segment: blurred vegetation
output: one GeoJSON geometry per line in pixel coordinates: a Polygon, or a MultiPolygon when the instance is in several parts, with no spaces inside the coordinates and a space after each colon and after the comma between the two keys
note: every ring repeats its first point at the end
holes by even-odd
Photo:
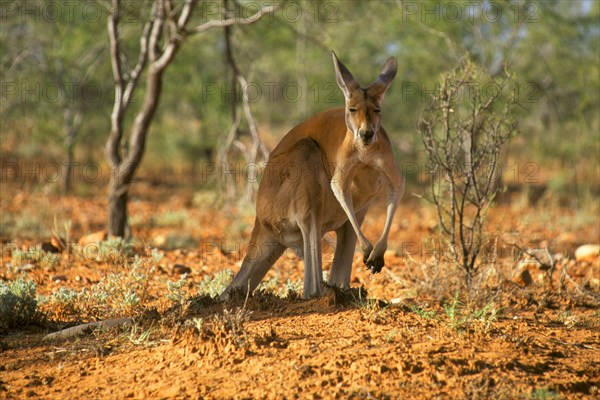
{"type": "Polygon", "coordinates": [[[14,281],[5,283],[0,280],[0,333],[3,333],[12,328],[18,327],[21,328],[31,324],[40,323],[43,317],[38,308],[38,304],[35,293],[36,287],[33,280],[19,278],[14,281]]]}
{"type": "MultiPolygon", "coordinates": [[[[452,69],[466,55],[493,77],[509,65],[517,80],[514,89],[522,105],[516,115],[521,136],[511,144],[504,181],[547,185],[550,191],[579,195],[569,205],[579,205],[579,199],[593,198],[599,192],[600,64],[600,2],[590,0],[574,1],[499,1],[463,2],[405,1],[368,2],[321,0],[284,2],[273,16],[247,26],[235,26],[232,37],[236,59],[251,85],[251,104],[263,138],[271,149],[289,128],[318,111],[344,103],[336,86],[329,50],[334,50],[365,87],[389,55],[399,59],[398,78],[389,91],[384,106],[384,121],[402,166],[424,165],[425,157],[415,125],[442,74],[452,69]],[[532,176],[517,171],[531,161],[537,166],[532,176]]],[[[103,149],[110,129],[110,112],[114,97],[106,24],[111,5],[107,0],[67,1],[2,1],[0,5],[1,147],[3,180],[16,174],[5,163],[40,159],[61,162],[66,158],[66,135],[76,113],[82,116],[75,138],[75,161],[83,165],[93,161],[105,166],[103,149]]],[[[231,74],[225,59],[223,29],[215,29],[187,39],[173,65],[167,70],[156,121],[152,125],[141,173],[163,173],[164,180],[169,180],[169,172],[189,172],[198,185],[211,185],[202,175],[231,126],[231,74]]],[[[128,23],[123,34],[125,45],[135,50],[141,29],[140,8],[148,5],[143,1],[127,2],[128,23]]],[[[221,18],[222,2],[205,1],[193,17],[198,22],[221,18]]],[[[247,11],[256,9],[257,2],[241,1],[247,11]]],[[[423,171],[407,177],[414,182],[423,178],[423,171]]],[[[134,64],[137,54],[132,51],[128,63],[134,64]]]]}

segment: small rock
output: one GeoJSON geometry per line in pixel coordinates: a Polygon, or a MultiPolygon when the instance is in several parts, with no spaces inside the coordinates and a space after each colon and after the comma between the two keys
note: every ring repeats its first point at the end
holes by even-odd
{"type": "Polygon", "coordinates": [[[152,245],[155,247],[162,247],[167,241],[167,239],[165,235],[161,234],[159,234],[152,239],[152,245]]]}
{"type": "Polygon", "coordinates": [[[529,273],[528,269],[523,269],[525,270],[521,271],[520,278],[523,283],[527,286],[531,285],[533,282],[533,280],[530,273],[529,273]]]}
{"type": "Polygon", "coordinates": [[[15,267],[15,270],[18,272],[24,272],[29,271],[34,269],[36,267],[32,264],[29,263],[15,267]]]}
{"type": "Polygon", "coordinates": [[[515,275],[512,280],[512,281],[516,283],[524,286],[528,286],[532,284],[533,283],[533,279],[527,267],[521,267],[515,275]]]}
{"type": "Polygon", "coordinates": [[[52,242],[43,242],[41,245],[41,249],[46,252],[51,253],[59,253],[61,250],[55,246],[52,242]]]}
{"type": "Polygon", "coordinates": [[[189,267],[185,265],[181,264],[175,264],[173,267],[173,273],[176,274],[190,274],[192,271],[193,270],[189,267]]]}
{"type": "Polygon", "coordinates": [[[99,231],[85,236],[81,238],[78,242],[79,246],[84,246],[92,243],[96,243],[104,241],[107,239],[107,235],[106,231],[99,231]]]}
{"type": "Polygon", "coordinates": [[[157,273],[162,274],[167,274],[167,272],[160,264],[156,266],[157,270],[157,273]]]}
{"type": "Polygon", "coordinates": [[[390,304],[395,305],[402,304],[402,303],[404,299],[403,297],[397,297],[390,300],[390,304]]]}
{"type": "Polygon", "coordinates": [[[592,244],[588,244],[580,246],[576,249],[575,253],[575,257],[577,261],[590,261],[595,259],[600,256],[600,245],[592,244]]]}
{"type": "Polygon", "coordinates": [[[66,275],[62,275],[62,274],[60,275],[51,275],[50,278],[53,282],[58,282],[56,283],[63,281],[67,281],[68,279],[66,275]]]}

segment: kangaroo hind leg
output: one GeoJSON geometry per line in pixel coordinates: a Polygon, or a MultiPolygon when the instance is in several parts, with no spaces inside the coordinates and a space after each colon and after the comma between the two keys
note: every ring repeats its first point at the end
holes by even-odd
{"type": "Polygon", "coordinates": [[[302,172],[302,179],[296,181],[293,191],[293,199],[291,205],[292,214],[302,234],[304,259],[304,285],[303,298],[309,298],[321,295],[323,283],[322,269],[321,228],[323,211],[323,201],[324,191],[328,184],[328,179],[325,167],[326,160],[320,146],[313,140],[308,138],[299,141],[295,146],[294,155],[291,159],[299,166],[302,172]]]}
{"type": "Polygon", "coordinates": [[[308,219],[300,224],[303,239],[304,255],[304,283],[303,298],[307,299],[321,295],[323,283],[322,268],[321,231],[320,222],[313,213],[308,219]]]}
{"type": "Polygon", "coordinates": [[[279,243],[269,229],[263,226],[257,217],[252,234],[247,253],[244,259],[240,270],[236,275],[233,280],[220,297],[221,300],[227,300],[233,291],[239,290],[245,295],[254,291],[269,270],[285,249],[283,245],[279,243]]]}

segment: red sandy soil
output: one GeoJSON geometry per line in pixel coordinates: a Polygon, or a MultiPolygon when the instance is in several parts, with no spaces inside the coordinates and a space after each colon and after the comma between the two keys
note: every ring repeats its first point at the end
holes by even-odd
{"type": "MultiPolygon", "coordinates": [[[[578,223],[575,212],[563,209],[537,209],[505,202],[491,211],[489,228],[499,250],[495,265],[486,268],[479,282],[481,289],[467,297],[463,291],[455,320],[446,309],[457,292],[457,274],[449,263],[435,262],[435,248],[428,239],[434,236],[435,214],[430,205],[411,199],[404,200],[395,220],[383,273],[371,276],[362,264],[362,254],[356,253],[352,287],[364,286],[372,300],[342,300],[331,289],[320,299],[304,300],[259,294],[248,300],[227,304],[184,305],[178,309],[165,296],[168,282],[180,279],[176,263],[190,268],[187,294],[194,296],[202,279],[225,269],[237,270],[253,223],[253,207],[213,209],[209,200],[176,188],[139,187],[130,204],[137,254],[149,257],[149,249],[163,235],[186,233],[194,241],[183,249],[161,250],[165,257],[151,270],[141,310],[157,309],[153,317],[136,318],[136,327],[122,332],[116,329],[61,341],[44,341],[43,336],[57,328],[91,320],[91,315],[14,329],[0,335],[0,398],[84,399],[237,398],[556,398],[597,398],[600,387],[600,268],[598,259],[575,261],[574,250],[580,245],[599,241],[598,220],[578,223]],[[514,276],[518,262],[513,243],[549,249],[557,261],[551,280],[533,262],[529,268],[534,283],[527,285],[514,276]],[[157,222],[156,216],[179,210],[187,212],[187,218],[174,224],[157,222]],[[489,304],[487,317],[475,316],[489,304]]],[[[71,220],[71,241],[103,228],[106,201],[104,196],[90,197],[63,196],[14,190],[2,193],[2,218],[49,210],[45,215],[57,215],[58,224],[71,220]]],[[[108,274],[123,271],[123,265],[62,253],[58,264],[48,268],[34,263],[33,268],[19,272],[10,266],[11,253],[3,250],[0,278],[7,281],[23,275],[35,280],[38,294],[49,295],[62,286],[76,290],[92,287],[108,274]]],[[[277,276],[279,284],[302,279],[302,261],[290,254],[278,261],[266,279],[277,276]]],[[[29,248],[50,238],[17,235],[3,238],[5,249],[29,248]]],[[[364,225],[367,236],[374,241],[383,226],[384,211],[375,206],[364,225]]],[[[326,251],[324,269],[332,262],[326,251]]],[[[51,227],[52,218],[41,222],[51,227]]]]}

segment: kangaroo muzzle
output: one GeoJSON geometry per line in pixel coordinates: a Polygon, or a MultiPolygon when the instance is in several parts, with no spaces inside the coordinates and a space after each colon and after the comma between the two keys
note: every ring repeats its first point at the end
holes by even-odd
{"type": "Polygon", "coordinates": [[[374,132],[372,129],[368,129],[364,130],[360,129],[362,130],[359,130],[359,137],[367,144],[371,142],[374,137],[374,132]]]}

